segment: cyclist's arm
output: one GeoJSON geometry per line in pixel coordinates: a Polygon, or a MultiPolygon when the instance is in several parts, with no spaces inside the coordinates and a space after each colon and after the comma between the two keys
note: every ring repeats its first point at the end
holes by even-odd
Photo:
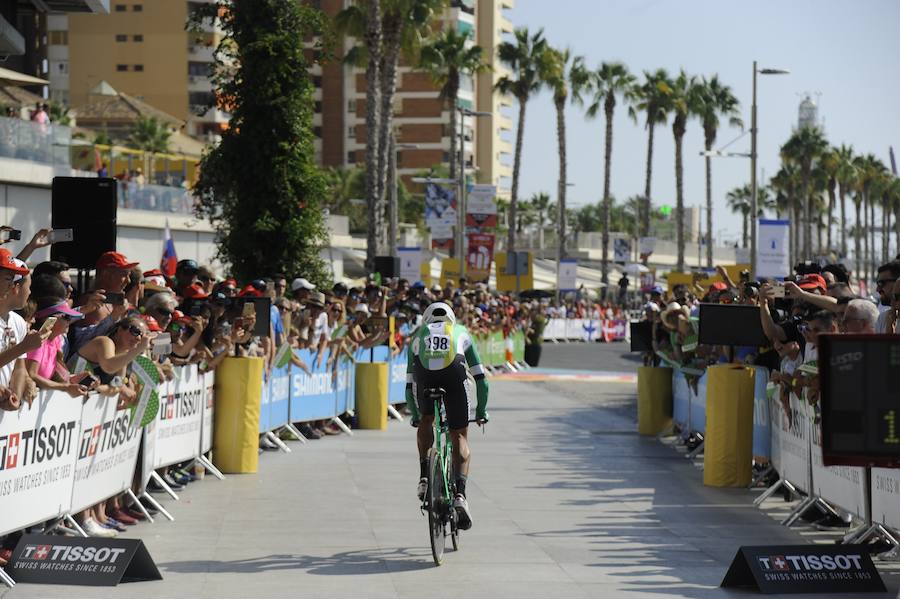
{"type": "Polygon", "coordinates": [[[412,418],[415,421],[420,419],[417,403],[413,393],[414,373],[414,367],[415,353],[413,350],[412,343],[407,352],[408,356],[408,360],[406,376],[406,387],[405,394],[406,402],[412,418]]]}
{"type": "Polygon", "coordinates": [[[480,419],[486,419],[486,407],[488,400],[488,394],[489,388],[484,369],[479,355],[474,343],[470,343],[465,352],[465,358],[471,372],[475,380],[476,386],[477,404],[476,417],[480,419]]]}

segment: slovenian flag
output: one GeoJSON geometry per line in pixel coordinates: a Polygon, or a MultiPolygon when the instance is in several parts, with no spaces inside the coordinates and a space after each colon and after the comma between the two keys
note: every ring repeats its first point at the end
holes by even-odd
{"type": "Polygon", "coordinates": [[[168,220],[166,220],[162,258],[161,259],[160,268],[166,276],[173,277],[176,271],[176,267],[178,260],[168,222],[168,220]]]}

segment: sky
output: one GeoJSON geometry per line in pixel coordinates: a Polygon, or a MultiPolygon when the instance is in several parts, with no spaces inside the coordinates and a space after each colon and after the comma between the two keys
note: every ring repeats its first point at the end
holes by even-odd
{"type": "MultiPolygon", "coordinates": [[[[693,75],[718,75],[741,102],[741,115],[749,131],[753,59],[763,67],[790,69],[790,75],[758,76],[759,174],[770,178],[779,168],[778,150],[796,125],[799,104],[807,92],[819,103],[819,114],[829,141],[834,145],[851,144],[858,153],[873,153],[889,165],[888,146],[900,147],[900,3],[896,0],[518,0],[508,16],[516,27],[543,28],[550,45],[570,48],[594,69],[603,61],[622,61],[635,74],[662,67],[675,74],[680,68],[693,75]]],[[[555,113],[549,92],[545,91],[528,103],[520,182],[520,199],[543,190],[555,198],[558,169],[555,113]]],[[[583,107],[567,107],[568,180],[575,185],[568,190],[567,202],[576,207],[602,198],[604,119],[585,120],[583,107]]],[[[614,117],[611,192],[619,201],[644,191],[647,136],[644,127],[631,122],[621,101],[614,117]]],[[[747,158],[717,158],[713,160],[714,235],[731,241],[740,237],[741,219],[728,211],[724,197],[729,190],[750,182],[750,164],[747,158]]],[[[684,141],[684,194],[686,206],[705,204],[705,177],[702,128],[696,119],[689,121],[684,141]]],[[[674,144],[670,126],[657,126],[654,143],[652,194],[655,206],[675,203],[674,144]]],[[[742,131],[724,126],[718,131],[717,149],[738,136],[742,131]]],[[[750,152],[749,133],[727,151],[750,152]]]]}

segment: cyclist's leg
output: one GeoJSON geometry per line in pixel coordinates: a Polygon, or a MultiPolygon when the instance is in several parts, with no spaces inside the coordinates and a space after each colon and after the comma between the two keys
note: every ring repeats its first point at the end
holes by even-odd
{"type": "Polygon", "coordinates": [[[467,439],[467,435],[468,427],[450,431],[451,437],[453,444],[453,466],[457,481],[457,491],[465,495],[465,482],[468,476],[470,459],[470,452],[467,439]],[[459,487],[462,482],[462,488],[459,487]]]}
{"type": "Polygon", "coordinates": [[[414,374],[413,393],[418,405],[420,420],[416,433],[420,467],[420,476],[417,488],[417,495],[422,501],[427,490],[428,466],[428,451],[433,446],[434,440],[433,424],[435,416],[433,403],[425,398],[424,391],[430,387],[429,373],[424,368],[416,357],[414,365],[414,374]]]}
{"type": "Polygon", "coordinates": [[[425,460],[429,449],[433,446],[434,440],[434,431],[433,429],[434,415],[422,415],[417,431],[417,440],[419,456],[420,460],[425,460]]]}

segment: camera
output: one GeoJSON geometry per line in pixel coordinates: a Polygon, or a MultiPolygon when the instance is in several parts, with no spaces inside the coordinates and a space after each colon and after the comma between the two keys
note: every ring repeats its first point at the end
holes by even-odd
{"type": "Polygon", "coordinates": [[[5,241],[21,240],[21,230],[11,229],[4,229],[0,231],[0,240],[5,241]]]}
{"type": "Polygon", "coordinates": [[[811,261],[804,261],[799,263],[794,267],[794,271],[800,276],[811,274],[821,274],[821,268],[819,264],[815,262],[811,261]]]}

